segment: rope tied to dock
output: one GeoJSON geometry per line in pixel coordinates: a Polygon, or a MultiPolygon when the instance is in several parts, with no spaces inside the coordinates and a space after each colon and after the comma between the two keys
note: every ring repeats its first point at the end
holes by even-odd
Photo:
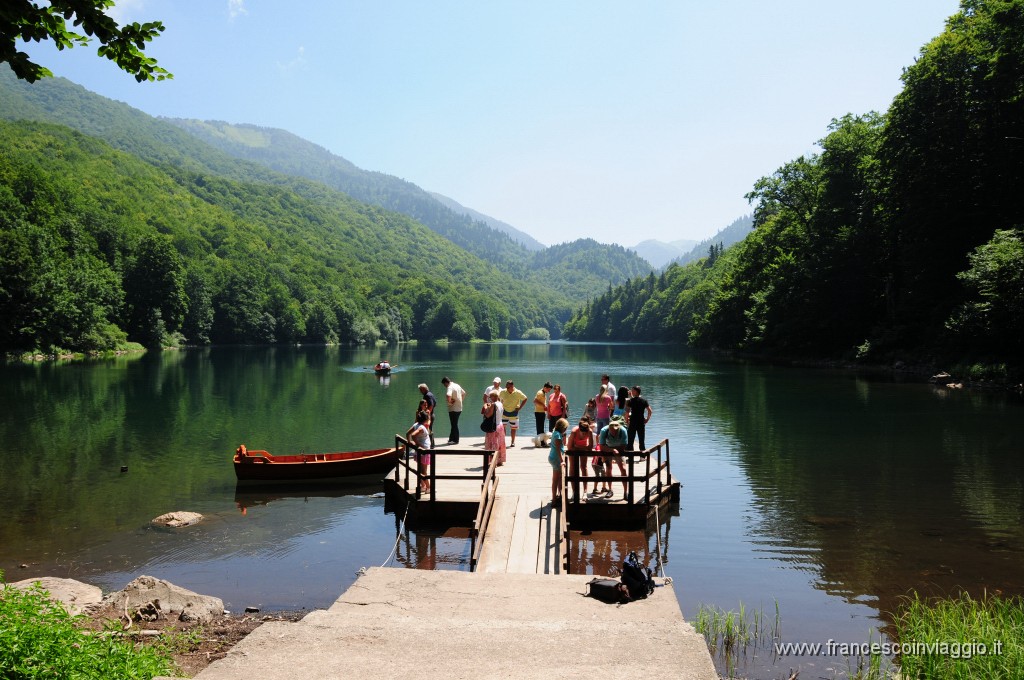
{"type": "Polygon", "coordinates": [[[410,505],[407,502],[405,512],[401,521],[395,543],[387,559],[379,566],[383,567],[388,566],[390,562],[392,562],[397,553],[397,549],[401,540],[409,510],[410,505]]]}

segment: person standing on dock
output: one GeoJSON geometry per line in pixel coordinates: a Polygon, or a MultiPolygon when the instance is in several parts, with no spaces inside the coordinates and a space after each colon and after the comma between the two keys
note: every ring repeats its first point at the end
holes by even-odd
{"type": "Polygon", "coordinates": [[[485,432],[485,440],[484,445],[485,449],[494,451],[497,458],[497,465],[502,466],[506,460],[506,452],[503,419],[503,408],[498,391],[493,391],[488,394],[487,400],[481,410],[481,414],[486,418],[494,417],[496,426],[495,432],[485,432]]]}
{"type": "Polygon", "coordinates": [[[602,385],[596,398],[596,428],[595,432],[599,433],[601,429],[609,424],[614,408],[614,398],[605,385],[602,385]]]}
{"type": "Polygon", "coordinates": [[[430,437],[431,447],[434,447],[434,436],[433,431],[434,413],[437,402],[435,397],[426,383],[422,383],[417,386],[421,394],[421,400],[419,404],[418,411],[425,411],[429,414],[429,419],[427,424],[430,437]]]}
{"type": "MultiPolygon", "coordinates": [[[[626,471],[622,459],[622,455],[625,451],[627,446],[627,439],[620,417],[613,417],[608,425],[601,430],[598,437],[598,442],[608,477],[612,477],[612,471],[611,466],[613,461],[617,464],[622,477],[626,478],[626,471]]],[[[607,483],[607,490],[603,495],[608,498],[614,497],[611,487],[611,482],[607,483]]],[[[627,494],[627,482],[623,478],[623,496],[627,494]]]]}
{"type": "Polygon", "coordinates": [[[645,450],[645,425],[651,419],[652,409],[648,401],[641,397],[641,387],[637,385],[632,388],[631,395],[627,405],[628,449],[633,451],[635,439],[639,439],[640,451],[645,450]]]}
{"type": "Polygon", "coordinates": [[[501,389],[501,378],[496,376],[493,380],[491,385],[487,387],[484,391],[483,396],[483,404],[486,405],[489,403],[491,393],[495,392],[499,392],[501,389]]]}
{"type": "Polygon", "coordinates": [[[462,387],[446,376],[442,378],[442,383],[446,389],[446,399],[451,427],[451,431],[448,444],[458,444],[460,438],[459,425],[459,421],[463,408],[463,402],[467,393],[462,387]]]}
{"type": "MultiPolygon", "coordinates": [[[[567,448],[569,452],[583,453],[585,455],[570,455],[569,460],[569,475],[573,477],[583,475],[582,488],[584,496],[587,495],[588,478],[587,468],[589,455],[594,449],[594,441],[590,420],[584,417],[580,419],[578,425],[569,433],[567,448]]],[[[580,481],[573,481],[573,497],[583,500],[583,496],[580,496],[580,481]]]]}
{"type": "Polygon", "coordinates": [[[429,430],[427,426],[427,422],[429,417],[426,411],[418,411],[415,424],[406,432],[405,440],[415,445],[417,457],[417,474],[419,481],[419,489],[421,493],[428,493],[430,489],[429,474],[429,468],[432,462],[430,451],[432,447],[429,430]]]}
{"type": "Polygon", "coordinates": [[[511,433],[511,439],[509,447],[515,447],[515,441],[519,423],[518,415],[520,410],[527,400],[525,393],[515,387],[513,380],[508,380],[504,389],[498,394],[503,407],[502,422],[511,433]]]}
{"type": "Polygon", "coordinates": [[[547,393],[553,389],[551,382],[545,382],[542,388],[536,394],[534,399],[536,426],[536,433],[537,437],[534,443],[539,446],[541,437],[545,431],[545,423],[547,407],[546,398],[547,400],[547,393]]]}
{"type": "Polygon", "coordinates": [[[614,400],[616,393],[616,387],[610,380],[610,376],[607,374],[603,374],[601,377],[601,386],[605,388],[608,395],[612,396],[614,400]]]}
{"type": "Polygon", "coordinates": [[[568,417],[568,400],[565,394],[561,392],[560,384],[555,384],[552,393],[548,399],[547,412],[550,428],[554,433],[555,424],[559,419],[568,417]]]}
{"type": "Polygon", "coordinates": [[[559,418],[552,426],[550,450],[548,460],[552,467],[552,505],[554,506],[560,502],[561,474],[562,456],[564,451],[564,439],[569,423],[565,418],[559,418]]]}

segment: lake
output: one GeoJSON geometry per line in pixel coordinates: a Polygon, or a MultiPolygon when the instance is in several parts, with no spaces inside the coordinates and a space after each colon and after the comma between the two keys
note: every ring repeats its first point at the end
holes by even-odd
{"type": "MultiPolygon", "coordinates": [[[[951,390],[887,376],[714,361],[663,346],[555,343],[407,345],[384,350],[324,347],[199,349],[110,359],[0,367],[0,497],[6,521],[0,525],[0,566],[9,581],[40,575],[72,577],[112,590],[145,573],[224,600],[229,610],[255,606],[267,611],[326,607],[368,566],[468,569],[469,547],[464,528],[411,531],[386,507],[377,484],[314,492],[255,493],[237,490],[230,459],[238,444],[283,453],[379,448],[411,424],[422,381],[439,394],[446,374],[469,391],[463,428],[476,432],[478,397],[496,374],[531,395],[547,380],[562,384],[576,415],[607,371],[616,385],[640,384],[654,411],[647,442],[670,439],[674,474],[683,482],[680,507],[643,532],[575,535],[573,562],[589,573],[604,573],[633,548],[649,559],[661,540],[665,574],[672,577],[684,614],[693,621],[701,604],[728,610],[762,610],[773,620],[777,604],[782,641],[860,643],[879,638],[899,600],[913,588],[923,593],[1024,594],[1024,404],[1019,396],[951,390]],[[180,531],[152,528],[150,519],[175,509],[202,512],[205,522],[180,531]],[[398,365],[390,380],[377,379],[369,368],[382,357],[398,365]]],[[[772,658],[770,644],[740,657],[737,674],[776,678],[797,667],[808,677],[845,671],[846,659],[772,658]]],[[[443,413],[435,427],[441,441],[448,435],[443,413]]]]}

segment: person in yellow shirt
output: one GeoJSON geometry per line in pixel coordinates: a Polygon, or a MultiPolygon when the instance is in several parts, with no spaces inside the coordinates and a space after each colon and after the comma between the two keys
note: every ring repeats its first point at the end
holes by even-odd
{"type": "Polygon", "coordinates": [[[506,430],[511,430],[511,438],[510,447],[515,447],[515,441],[518,428],[518,415],[521,408],[527,399],[525,393],[515,387],[512,380],[506,381],[505,389],[499,392],[499,398],[504,409],[502,417],[502,421],[506,430]]]}
{"type": "Polygon", "coordinates": [[[546,401],[547,395],[553,388],[550,382],[546,382],[540,390],[539,389],[534,398],[536,425],[536,437],[534,441],[536,446],[541,446],[541,439],[545,432],[546,417],[547,406],[546,401]]]}

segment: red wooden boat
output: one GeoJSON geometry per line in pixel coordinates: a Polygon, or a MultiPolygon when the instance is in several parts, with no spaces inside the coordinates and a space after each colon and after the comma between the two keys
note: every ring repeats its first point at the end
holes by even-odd
{"type": "Polygon", "coordinates": [[[360,451],[275,456],[263,450],[249,450],[242,444],[236,451],[233,458],[234,469],[238,480],[271,482],[276,481],[316,481],[385,473],[397,466],[398,452],[395,448],[360,451]]]}

